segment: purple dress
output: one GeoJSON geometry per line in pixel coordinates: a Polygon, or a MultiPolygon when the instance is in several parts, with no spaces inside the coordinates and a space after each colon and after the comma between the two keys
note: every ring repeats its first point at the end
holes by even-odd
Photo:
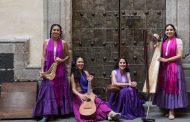
{"type": "MultiPolygon", "coordinates": [[[[181,62],[181,60],[177,60],[179,61],[174,61],[165,63],[161,63],[160,68],[158,80],[157,91],[154,98],[153,103],[160,107],[160,108],[169,109],[183,108],[187,106],[188,105],[188,101],[187,88],[183,70],[181,62]]],[[[168,40],[165,41],[162,46],[162,57],[166,58],[170,58],[171,57],[176,56],[177,46],[177,39],[174,37],[173,37],[170,42],[169,47],[168,45],[168,50],[166,50],[167,48],[168,40]]]]}
{"type": "MultiPolygon", "coordinates": [[[[33,111],[33,116],[37,116],[41,117],[44,116],[59,115],[63,115],[68,114],[72,112],[71,93],[71,89],[68,81],[66,68],[64,63],[62,63],[57,66],[56,75],[54,79],[53,80],[43,79],[40,86],[38,95],[37,99],[36,104],[33,111]]],[[[47,71],[50,67],[51,65],[54,61],[54,43],[53,39],[51,39],[48,41],[48,45],[46,51],[46,58],[45,62],[44,71],[47,71]]],[[[60,38],[57,43],[56,52],[56,57],[64,58],[63,51],[63,46],[62,41],[60,38]]]]}
{"type": "MultiPolygon", "coordinates": [[[[132,120],[138,117],[142,117],[145,116],[145,112],[143,106],[144,101],[139,98],[137,89],[136,89],[132,87],[126,87],[124,88],[123,88],[117,93],[112,92],[109,98],[109,106],[116,112],[121,113],[121,118],[125,119],[132,120]]],[[[121,74],[119,69],[117,69],[116,72],[116,76],[117,82],[121,83],[122,81],[122,79],[121,74]]],[[[127,84],[128,82],[128,80],[127,73],[125,73],[126,81],[127,84]]]]}
{"type": "MultiPolygon", "coordinates": [[[[78,96],[74,95],[73,102],[73,109],[75,116],[76,121],[79,122],[94,122],[101,121],[107,119],[108,115],[109,112],[112,111],[105,103],[105,102],[101,100],[102,99],[96,97],[95,99],[96,109],[96,118],[93,120],[88,120],[81,118],[79,111],[80,106],[82,103],[81,99],[78,96]]],[[[88,83],[85,72],[84,73],[83,71],[82,76],[79,82],[80,85],[82,90],[81,93],[85,93],[87,90],[88,83]]]]}

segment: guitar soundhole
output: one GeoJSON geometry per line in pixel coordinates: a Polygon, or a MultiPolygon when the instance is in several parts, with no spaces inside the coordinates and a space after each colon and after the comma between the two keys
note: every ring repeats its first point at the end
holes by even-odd
{"type": "Polygon", "coordinates": [[[87,102],[90,102],[92,100],[89,98],[87,98],[87,102]]]}

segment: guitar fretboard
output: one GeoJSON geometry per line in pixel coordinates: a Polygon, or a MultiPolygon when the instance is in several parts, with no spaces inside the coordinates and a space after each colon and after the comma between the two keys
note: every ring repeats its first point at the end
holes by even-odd
{"type": "Polygon", "coordinates": [[[91,81],[88,81],[88,85],[87,94],[90,94],[92,91],[91,81]]]}

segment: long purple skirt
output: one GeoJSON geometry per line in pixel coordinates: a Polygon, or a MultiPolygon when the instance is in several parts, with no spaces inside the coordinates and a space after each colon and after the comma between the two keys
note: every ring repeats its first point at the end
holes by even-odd
{"type": "Polygon", "coordinates": [[[132,120],[138,117],[142,117],[145,116],[145,113],[143,105],[144,101],[139,98],[138,93],[136,89],[131,87],[127,87],[122,89],[118,92],[120,93],[111,93],[110,97],[109,98],[109,105],[112,109],[112,110],[116,112],[121,113],[121,118],[124,119],[132,120]]]}
{"type": "Polygon", "coordinates": [[[38,96],[37,99],[36,104],[33,111],[33,116],[37,116],[41,117],[44,116],[61,115],[69,114],[69,113],[73,112],[72,107],[71,90],[70,86],[69,85],[68,80],[64,80],[66,81],[63,83],[58,84],[54,85],[55,82],[51,80],[43,80],[41,83],[39,90],[38,96]],[[59,91],[60,92],[59,94],[60,98],[56,97],[55,92],[55,88],[60,88],[59,91]]]}
{"type": "Polygon", "coordinates": [[[81,118],[80,115],[79,110],[80,106],[82,103],[81,99],[77,96],[74,96],[73,105],[73,109],[75,116],[76,121],[79,122],[94,122],[101,121],[107,119],[108,115],[108,114],[111,110],[104,102],[104,100],[103,102],[100,98],[96,98],[95,100],[95,103],[97,108],[95,109],[97,109],[96,112],[96,119],[94,120],[86,120],[81,118]]]}
{"type": "MultiPolygon", "coordinates": [[[[171,93],[167,93],[163,90],[164,91],[157,91],[157,93],[156,93],[154,98],[153,103],[154,104],[160,107],[161,108],[166,109],[170,109],[183,108],[187,106],[188,104],[188,99],[187,88],[183,70],[181,64],[178,64],[178,84],[179,90],[178,94],[174,93],[173,94],[171,93]]],[[[158,82],[158,86],[159,88],[159,84],[158,82]]]]}

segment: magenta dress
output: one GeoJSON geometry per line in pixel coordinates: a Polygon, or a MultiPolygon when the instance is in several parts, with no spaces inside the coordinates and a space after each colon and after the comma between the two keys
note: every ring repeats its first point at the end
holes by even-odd
{"type": "MultiPolygon", "coordinates": [[[[187,88],[183,70],[181,60],[179,59],[178,61],[174,61],[165,63],[162,62],[160,66],[160,68],[158,80],[157,91],[154,98],[153,103],[160,107],[160,108],[169,109],[183,108],[187,106],[188,105],[188,101],[187,88]]],[[[168,51],[167,48],[168,40],[165,41],[162,46],[162,57],[166,58],[170,58],[171,57],[176,56],[177,48],[177,38],[175,37],[173,37],[170,42],[169,46],[168,47],[168,51]]]]}
{"type": "MultiPolygon", "coordinates": [[[[71,89],[68,81],[66,68],[64,63],[62,63],[57,66],[56,75],[54,79],[53,80],[43,79],[40,86],[37,99],[33,112],[33,116],[40,116],[38,117],[46,116],[59,115],[63,115],[71,113],[73,110],[72,111],[71,89]]],[[[54,61],[54,43],[53,39],[48,40],[48,44],[46,52],[44,71],[47,71],[50,67],[54,61]]],[[[59,39],[57,43],[56,52],[56,57],[64,58],[63,51],[63,44],[61,39],[59,39]]]]}
{"type": "MultiPolygon", "coordinates": [[[[132,87],[125,87],[120,90],[119,93],[116,93],[112,92],[109,98],[109,106],[116,112],[121,113],[121,118],[123,119],[132,120],[138,117],[144,117],[145,115],[145,113],[143,105],[144,101],[140,99],[138,93],[137,89],[136,89],[132,87]]],[[[116,72],[116,76],[117,82],[121,83],[122,81],[121,74],[119,69],[117,69],[116,72]]],[[[127,71],[125,74],[126,79],[126,83],[128,83],[127,71]]]]}
{"type": "MultiPolygon", "coordinates": [[[[108,113],[112,110],[105,104],[106,103],[99,98],[96,98],[95,100],[96,108],[97,106],[96,114],[96,118],[92,120],[89,119],[89,120],[81,118],[79,111],[80,106],[82,103],[81,99],[78,96],[74,95],[73,102],[73,109],[76,121],[79,122],[94,122],[101,121],[107,119],[108,115],[108,113]]],[[[80,92],[83,93],[87,92],[88,81],[87,80],[85,72],[83,72],[82,75],[83,75],[80,80],[79,83],[81,87],[82,91],[80,92]]]]}

